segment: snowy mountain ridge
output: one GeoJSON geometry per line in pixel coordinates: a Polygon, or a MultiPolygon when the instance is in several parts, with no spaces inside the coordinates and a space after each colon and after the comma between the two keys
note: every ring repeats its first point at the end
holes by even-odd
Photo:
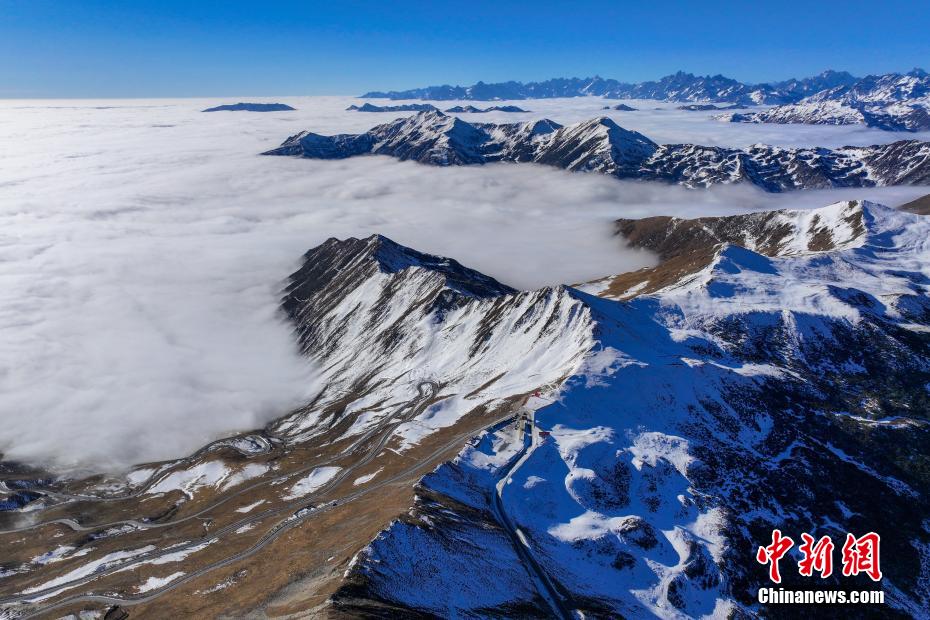
{"type": "Polygon", "coordinates": [[[321,361],[326,388],[313,406],[321,414],[308,418],[302,410],[277,422],[274,430],[291,441],[304,440],[316,431],[341,422],[327,416],[328,404],[341,401],[345,392],[358,395],[351,408],[356,418],[346,432],[353,435],[383,421],[393,401],[402,402],[410,397],[406,391],[396,391],[398,383],[409,385],[411,373],[434,384],[434,397],[454,390],[459,396],[445,396],[418,421],[414,419],[398,428],[397,435],[403,444],[451,423],[472,408],[501,406],[499,400],[563,378],[590,343],[590,325],[580,304],[562,287],[521,293],[451,260],[418,253],[377,235],[364,240],[329,241],[305,255],[304,266],[293,275],[282,306],[297,326],[297,334],[306,353],[321,361]],[[515,352],[539,351],[522,362],[512,358],[515,352]]]}
{"type": "Polygon", "coordinates": [[[930,183],[930,144],[918,141],[903,141],[867,147],[819,148],[783,148],[757,144],[746,150],[685,144],[658,145],[640,132],[626,130],[605,116],[565,127],[548,119],[522,123],[496,124],[472,123],[432,110],[376,126],[366,133],[325,136],[306,131],[289,137],[281,146],[263,154],[325,159],[336,159],[368,154],[379,154],[432,165],[464,165],[503,162],[532,162],[574,171],[597,172],[621,178],[660,181],[694,187],[747,182],[771,192],[801,189],[930,183]]]}
{"type": "Polygon", "coordinates": [[[913,132],[930,130],[930,113],[926,106],[910,103],[895,103],[885,106],[851,104],[833,100],[824,101],[805,101],[800,103],[777,106],[761,111],[742,113],[731,113],[715,116],[716,119],[727,122],[797,124],[851,125],[860,124],[888,131],[902,131],[913,132]]]}

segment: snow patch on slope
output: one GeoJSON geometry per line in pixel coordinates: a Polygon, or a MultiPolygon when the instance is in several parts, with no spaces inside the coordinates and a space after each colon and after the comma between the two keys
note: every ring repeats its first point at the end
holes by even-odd
{"type": "Polygon", "coordinates": [[[309,494],[319,489],[335,477],[342,468],[335,466],[325,466],[316,468],[303,478],[291,486],[289,490],[282,498],[286,500],[292,500],[309,494]]]}

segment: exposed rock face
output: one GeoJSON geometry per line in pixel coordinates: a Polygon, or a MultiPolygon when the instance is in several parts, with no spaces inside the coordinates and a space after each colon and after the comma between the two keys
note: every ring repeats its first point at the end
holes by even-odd
{"type": "Polygon", "coordinates": [[[746,150],[685,144],[659,145],[637,132],[624,129],[606,116],[566,127],[549,120],[507,124],[474,124],[436,112],[426,112],[377,126],[364,134],[325,136],[306,131],[290,137],[279,147],[264,154],[331,159],[367,154],[381,154],[432,165],[461,165],[497,162],[534,162],[574,171],[598,172],[620,178],[662,181],[692,187],[705,187],[718,184],[751,183],[769,192],[801,189],[930,183],[930,144],[917,141],[903,141],[869,147],[817,148],[782,148],[757,144],[746,150]]]}
{"type": "Polygon", "coordinates": [[[930,112],[927,107],[919,105],[896,104],[882,108],[863,108],[863,115],[868,126],[890,131],[906,131],[913,132],[930,130],[930,112]]]}
{"type": "Polygon", "coordinates": [[[775,83],[774,86],[780,91],[795,99],[800,99],[826,90],[850,86],[856,83],[859,79],[845,71],[838,71],[828,70],[816,76],[800,79],[792,79],[775,83]]]}
{"type": "MultiPolygon", "coordinates": [[[[356,408],[393,401],[398,385],[408,385],[412,369],[458,395],[446,403],[455,412],[448,422],[473,409],[515,394],[506,390],[522,385],[515,393],[522,393],[541,383],[558,380],[570,371],[590,342],[590,328],[578,302],[562,287],[522,293],[449,259],[420,253],[377,235],[365,239],[331,240],[305,254],[302,268],[293,274],[281,306],[294,323],[304,352],[322,362],[327,387],[322,400],[338,400],[341,392],[357,394],[356,408]],[[523,384],[526,379],[516,360],[531,354],[538,357],[532,382],[523,384]]],[[[275,432],[292,439],[314,433],[335,421],[297,413],[275,423],[275,432]]],[[[380,404],[368,423],[372,424],[387,414],[380,404]]],[[[424,429],[411,426],[411,436],[418,436],[424,429]]]]}
{"type": "MultiPolygon", "coordinates": [[[[399,245],[381,235],[366,239],[330,240],[305,254],[302,268],[292,275],[282,307],[288,315],[300,328],[298,333],[305,351],[323,359],[342,345],[337,334],[324,328],[328,325],[320,318],[330,315],[339,304],[343,303],[346,292],[362,286],[376,275],[385,274],[392,275],[409,270],[420,275],[421,270],[429,274],[429,286],[422,289],[417,304],[426,315],[439,310],[447,310],[473,299],[491,298],[516,293],[513,289],[475,271],[464,267],[454,260],[427,255],[399,245]]],[[[376,315],[381,313],[383,307],[376,307],[371,311],[376,315]]],[[[378,301],[389,303],[390,299],[383,295],[378,301]]]]}
{"type": "Polygon", "coordinates": [[[761,111],[725,114],[714,117],[720,120],[731,122],[756,123],[848,125],[865,123],[865,120],[860,110],[835,101],[825,101],[823,102],[802,103],[777,106],[761,111]]]}

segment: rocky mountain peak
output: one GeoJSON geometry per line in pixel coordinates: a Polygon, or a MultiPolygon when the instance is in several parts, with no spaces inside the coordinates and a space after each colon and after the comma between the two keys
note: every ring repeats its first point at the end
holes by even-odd
{"type": "Polygon", "coordinates": [[[423,253],[401,245],[382,235],[377,234],[361,239],[352,237],[343,240],[332,238],[304,254],[302,266],[291,277],[284,302],[286,310],[303,299],[307,299],[330,287],[341,295],[376,273],[395,274],[410,269],[424,271],[437,279],[441,286],[462,295],[481,298],[513,293],[515,290],[490,277],[468,268],[454,260],[423,253]]]}
{"type": "Polygon", "coordinates": [[[561,128],[562,125],[549,119],[541,119],[536,121],[530,121],[523,124],[527,132],[533,135],[547,134],[561,128]]]}

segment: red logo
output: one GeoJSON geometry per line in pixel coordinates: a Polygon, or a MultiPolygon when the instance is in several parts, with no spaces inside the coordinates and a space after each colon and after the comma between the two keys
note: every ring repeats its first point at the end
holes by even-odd
{"type": "Polygon", "coordinates": [[[775,529],[772,534],[772,543],[766,547],[759,547],[757,553],[756,559],[761,565],[770,564],[769,571],[770,580],[776,583],[781,583],[781,576],[779,570],[779,561],[794,545],[794,541],[789,537],[782,537],[781,530],[775,529]]]}
{"type": "Polygon", "coordinates": [[[828,578],[833,573],[833,561],[832,556],[834,545],[829,536],[823,536],[814,544],[815,538],[807,533],[801,533],[803,542],[799,548],[804,558],[798,563],[800,575],[808,577],[812,576],[814,569],[820,573],[821,578],[828,578]]]}
{"type": "MultiPolygon", "coordinates": [[[[858,538],[849,532],[842,548],[842,575],[848,577],[864,573],[876,582],[882,580],[882,573],[880,567],[880,536],[876,533],[870,532],[858,538]]],[[[830,536],[822,536],[818,541],[808,533],[801,533],[802,543],[798,548],[802,556],[798,564],[799,574],[806,577],[813,576],[814,572],[818,572],[821,578],[826,578],[833,574],[833,552],[835,547],[830,536]]],[[[781,583],[779,562],[794,545],[794,541],[788,536],[783,536],[779,528],[772,531],[772,541],[770,545],[758,548],[756,559],[760,564],[769,565],[769,579],[775,583],[781,583]]]]}
{"type": "Polygon", "coordinates": [[[842,549],[843,564],[842,575],[847,576],[853,576],[863,572],[876,582],[882,578],[879,561],[880,543],[880,536],[874,532],[870,532],[858,539],[852,534],[848,533],[842,549]]]}

